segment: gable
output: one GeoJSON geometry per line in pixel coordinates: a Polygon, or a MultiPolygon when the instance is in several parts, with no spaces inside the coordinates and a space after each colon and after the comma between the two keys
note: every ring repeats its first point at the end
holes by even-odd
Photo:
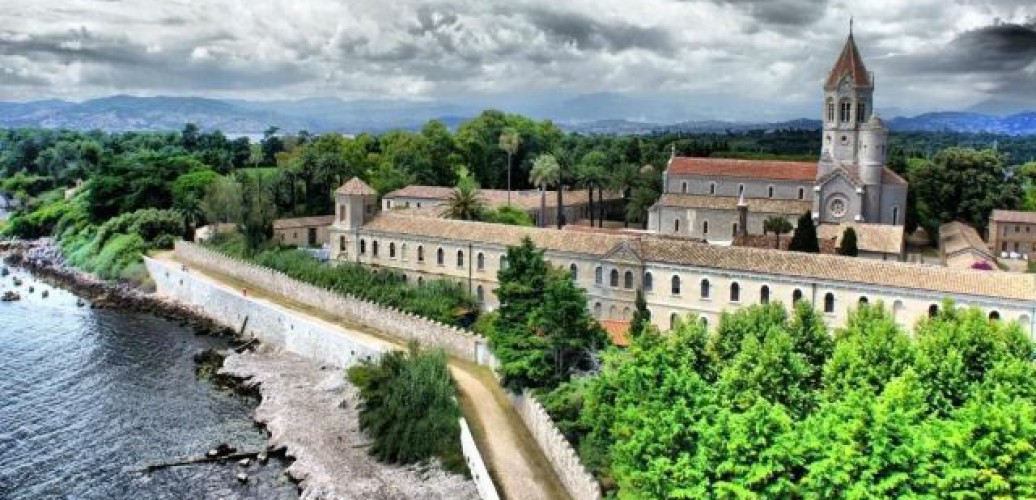
{"type": "Polygon", "coordinates": [[[630,241],[626,240],[619,243],[603,256],[602,260],[616,262],[622,262],[640,265],[643,261],[642,259],[633,247],[630,241]]]}

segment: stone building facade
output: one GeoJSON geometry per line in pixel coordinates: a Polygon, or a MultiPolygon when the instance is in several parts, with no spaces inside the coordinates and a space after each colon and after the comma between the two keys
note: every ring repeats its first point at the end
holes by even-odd
{"type": "Polygon", "coordinates": [[[326,245],[330,243],[328,229],[333,222],[334,216],[321,216],[278,219],[273,222],[274,239],[282,244],[300,247],[316,247],[326,245]]]}
{"type": "Polygon", "coordinates": [[[998,254],[1004,255],[1017,254],[1029,259],[1036,257],[1036,212],[994,210],[990,217],[988,231],[989,246],[998,254]]]}
{"type": "MultiPolygon", "coordinates": [[[[715,324],[722,313],[750,304],[806,300],[814,304],[832,326],[843,325],[849,311],[861,302],[884,302],[901,325],[908,326],[939,309],[944,298],[951,298],[959,304],[980,307],[993,318],[1019,321],[1030,332],[1036,315],[1036,279],[1032,276],[946,268],[834,256],[710,245],[692,240],[653,234],[621,234],[530,228],[432,218],[388,212],[355,218],[337,213],[332,228],[332,259],[400,271],[412,284],[439,278],[455,281],[473,294],[488,310],[496,307],[497,272],[506,262],[506,250],[526,237],[545,250],[547,259],[555,266],[569,271],[576,283],[586,291],[593,316],[607,320],[628,320],[632,313],[637,288],[643,290],[654,324],[667,331],[675,318],[692,314],[709,324],[715,324]]],[[[364,204],[365,191],[355,179],[349,189],[338,190],[336,207],[345,209],[364,204]]]]}
{"type": "MultiPolygon", "coordinates": [[[[907,183],[887,167],[887,127],[873,112],[874,77],[866,69],[851,33],[824,85],[822,148],[818,163],[681,157],[674,155],[668,163],[664,178],[665,196],[649,211],[649,228],[663,233],[721,242],[731,240],[730,229],[739,221],[736,209],[725,208],[718,213],[706,197],[745,198],[750,211],[786,216],[794,225],[799,216],[809,211],[817,224],[867,223],[872,224],[903,225],[905,218],[907,183]],[[781,214],[770,209],[777,201],[787,202],[781,214]]],[[[761,223],[753,225],[750,219],[748,232],[761,231],[761,223]]]]}

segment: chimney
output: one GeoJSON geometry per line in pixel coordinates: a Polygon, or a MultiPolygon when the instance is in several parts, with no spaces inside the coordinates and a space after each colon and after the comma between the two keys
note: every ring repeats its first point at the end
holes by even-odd
{"type": "Polygon", "coordinates": [[[738,236],[744,237],[747,236],[747,224],[748,206],[744,198],[744,191],[740,193],[737,207],[739,219],[738,226],[738,236]]]}

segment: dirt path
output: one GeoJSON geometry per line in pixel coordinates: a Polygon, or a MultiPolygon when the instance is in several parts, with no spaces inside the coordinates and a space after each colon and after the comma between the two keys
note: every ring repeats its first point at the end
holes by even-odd
{"type": "MultiPolygon", "coordinates": [[[[451,358],[450,367],[461,393],[461,406],[501,496],[510,500],[570,498],[563,486],[489,369],[470,362],[451,358]]],[[[248,299],[276,309],[289,310],[294,314],[329,326],[345,335],[362,337],[387,349],[404,349],[406,344],[384,333],[376,331],[272,293],[226,275],[216,270],[188,265],[193,275],[200,277],[216,286],[238,293],[244,288],[248,288],[248,299]]],[[[154,255],[155,259],[174,263],[178,266],[188,264],[178,259],[172,251],[154,255]]]]}

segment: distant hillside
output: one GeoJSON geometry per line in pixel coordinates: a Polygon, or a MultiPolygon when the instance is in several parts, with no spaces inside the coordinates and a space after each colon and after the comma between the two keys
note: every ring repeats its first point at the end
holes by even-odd
{"type": "MultiPolygon", "coordinates": [[[[431,101],[362,100],[348,101],[335,98],[317,98],[288,101],[225,100],[190,97],[137,97],[120,95],[76,103],[57,100],[26,102],[0,102],[0,127],[36,127],[115,131],[139,130],[146,131],[179,130],[189,121],[207,129],[218,129],[230,134],[258,134],[272,125],[287,131],[307,130],[316,133],[332,131],[355,133],[366,131],[377,132],[395,128],[417,129],[430,119],[441,119],[451,128],[499,102],[475,101],[465,104],[431,101]]],[[[506,106],[507,110],[539,119],[551,119],[566,129],[583,133],[637,134],[664,131],[718,132],[763,129],[815,129],[821,126],[819,120],[803,119],[792,120],[728,121],[707,120],[718,112],[698,101],[634,97],[601,92],[571,98],[553,97],[506,106]]],[[[937,131],[986,132],[1017,135],[1036,134],[1036,112],[1028,111],[1004,117],[975,112],[943,112],[888,119],[889,128],[898,131],[937,131]]]]}

